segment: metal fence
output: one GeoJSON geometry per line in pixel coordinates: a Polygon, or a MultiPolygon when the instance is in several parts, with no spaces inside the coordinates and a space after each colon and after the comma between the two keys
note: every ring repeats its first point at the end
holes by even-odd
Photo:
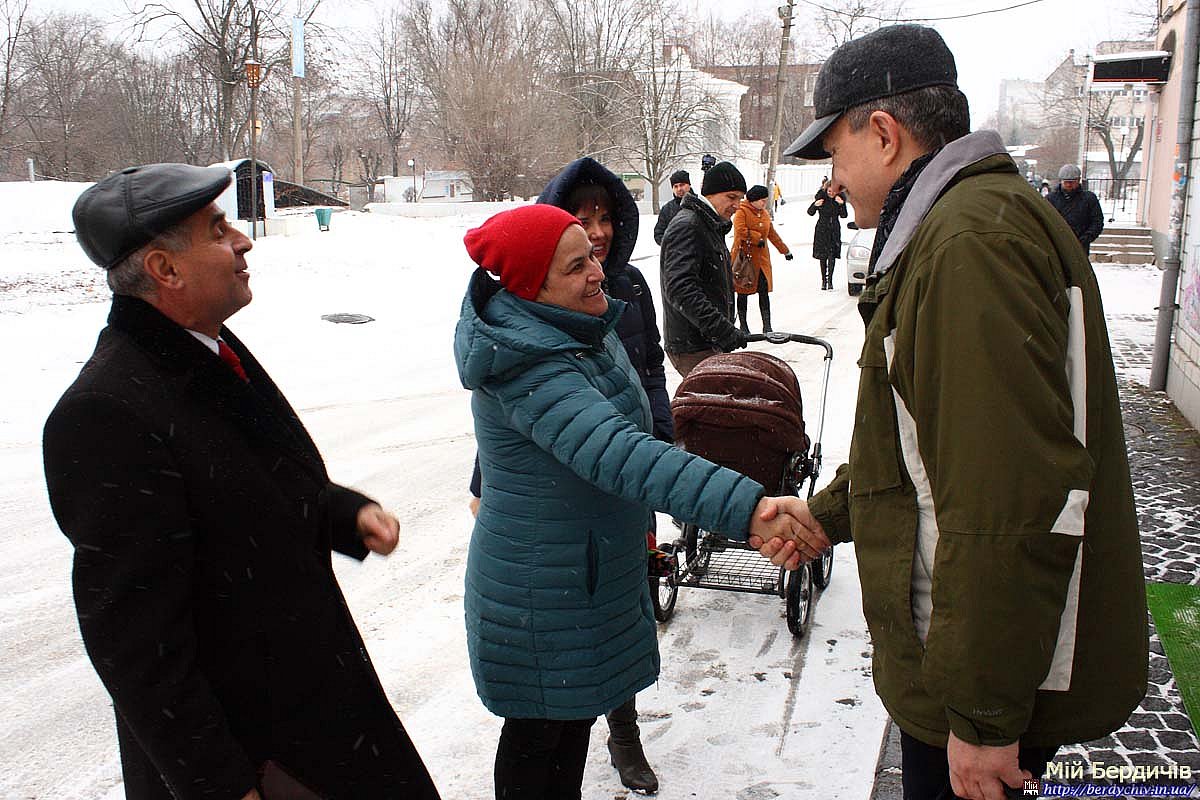
{"type": "Polygon", "coordinates": [[[1140,198],[1146,186],[1146,180],[1140,179],[1088,178],[1086,182],[1086,188],[1095,193],[1099,200],[1107,221],[1135,222],[1140,198]]]}

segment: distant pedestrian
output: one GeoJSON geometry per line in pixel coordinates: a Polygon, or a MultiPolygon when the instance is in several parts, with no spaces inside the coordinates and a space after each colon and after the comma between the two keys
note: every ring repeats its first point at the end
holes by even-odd
{"type": "Polygon", "coordinates": [[[832,290],[834,269],[841,252],[841,226],[840,219],[847,217],[847,209],[844,195],[833,192],[831,183],[826,180],[807,210],[808,215],[818,215],[814,233],[813,256],[819,263],[821,274],[821,290],[832,290]]]}
{"type": "Polygon", "coordinates": [[[663,294],[664,348],[679,374],[684,377],[701,361],[715,353],[732,351],[746,346],[746,338],[734,322],[734,297],[730,258],[725,238],[732,226],[730,222],[747,189],[744,177],[732,163],[720,162],[706,170],[699,195],[685,194],[680,210],[667,228],[660,251],[660,276],[663,294]]]}
{"type": "Polygon", "coordinates": [[[673,197],[662,206],[653,233],[656,244],[661,245],[663,236],[670,222],[678,212],[681,206],[682,198],[691,191],[690,174],[684,170],[678,170],[670,176],[673,197]]]}
{"type": "MultiPolygon", "coordinates": [[[[833,191],[846,190],[859,227],[876,229],[870,274],[857,306],[867,322],[849,460],[810,502],[810,524],[836,541],[854,542],[872,644],[875,687],[900,732],[905,800],[999,800],[1041,773],[1060,745],[1094,740],[1122,727],[1145,694],[1148,661],[1145,589],[1139,535],[1113,361],[1096,276],[1067,225],[1020,175],[998,133],[971,130],[968,102],[957,86],[955,59],[936,30],[913,25],[886,26],[840,47],[822,65],[815,87],[815,120],[785,153],[808,159],[832,158],[833,191]]],[[[772,559],[786,563],[787,544],[772,559]]]]}
{"type": "Polygon", "coordinates": [[[1066,221],[1083,247],[1086,254],[1090,255],[1090,244],[1102,233],[1104,226],[1103,212],[1098,199],[1094,193],[1081,187],[1081,170],[1077,165],[1070,164],[1062,166],[1059,173],[1060,185],[1047,197],[1050,202],[1066,221]]]}
{"type": "Polygon", "coordinates": [[[769,293],[773,287],[770,254],[766,247],[769,240],[789,262],[793,259],[792,253],[775,230],[770,216],[765,209],[768,191],[765,186],[757,185],[750,188],[732,219],[734,252],[742,251],[748,254],[754,266],[757,277],[751,288],[735,286],[738,317],[740,330],[748,335],[748,296],[757,293],[764,332],[772,332],[769,293]]]}
{"type": "Polygon", "coordinates": [[[1042,180],[1040,186],[1040,194],[1044,197],[1048,197],[1051,192],[1051,188],[1049,182],[1045,180],[1042,180]]]}
{"type": "Polygon", "coordinates": [[[786,205],[786,201],[783,195],[780,185],[776,182],[773,188],[773,211],[777,210],[781,205],[786,205]]]}

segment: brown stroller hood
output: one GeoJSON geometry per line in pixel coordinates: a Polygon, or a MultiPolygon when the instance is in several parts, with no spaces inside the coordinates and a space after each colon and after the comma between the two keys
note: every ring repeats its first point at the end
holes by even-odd
{"type": "Polygon", "coordinates": [[[795,374],[784,361],[758,351],[714,355],[702,362],[682,381],[671,404],[677,444],[685,450],[742,473],[761,483],[768,493],[778,493],[791,456],[808,454],[809,440],[805,433],[802,398],[795,374]]]}

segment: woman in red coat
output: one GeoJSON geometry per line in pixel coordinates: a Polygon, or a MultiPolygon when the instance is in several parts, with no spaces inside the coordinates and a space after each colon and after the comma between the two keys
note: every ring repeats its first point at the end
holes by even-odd
{"type": "Polygon", "coordinates": [[[739,286],[735,280],[739,322],[742,332],[749,333],[747,319],[749,294],[758,293],[764,333],[772,330],[771,324],[769,294],[772,288],[772,273],[770,256],[766,246],[768,239],[789,262],[793,257],[788,247],[774,230],[770,216],[766,210],[768,191],[765,186],[757,185],[751,187],[732,218],[734,238],[731,259],[735,260],[743,249],[750,254],[757,280],[748,287],[739,286]]]}

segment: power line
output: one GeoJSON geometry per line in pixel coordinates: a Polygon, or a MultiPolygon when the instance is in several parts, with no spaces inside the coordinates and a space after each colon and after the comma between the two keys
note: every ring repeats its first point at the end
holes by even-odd
{"type": "MultiPolygon", "coordinates": [[[[873,20],[879,22],[902,23],[946,21],[962,19],[1003,12],[1036,4],[1045,0],[1024,0],[1026,1],[1003,7],[955,15],[935,17],[884,17],[868,13],[854,14],[856,18],[873,20]]],[[[836,9],[827,7],[811,0],[799,0],[804,4],[823,11],[841,16],[851,13],[843,9],[836,9]]]]}

